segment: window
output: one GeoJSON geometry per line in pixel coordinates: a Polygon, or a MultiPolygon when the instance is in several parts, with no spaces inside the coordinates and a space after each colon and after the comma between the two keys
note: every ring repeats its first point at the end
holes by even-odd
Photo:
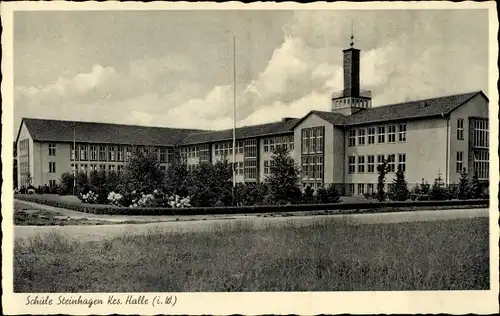
{"type": "Polygon", "coordinates": [[[457,118],[457,140],[463,140],[464,138],[464,119],[459,118],[458,120],[457,118]]]}
{"type": "Polygon", "coordinates": [[[374,184],[367,184],[367,193],[372,194],[374,191],[374,184]]]}
{"type": "Polygon", "coordinates": [[[355,165],[356,161],[355,156],[349,156],[348,159],[348,173],[355,173],[355,165]]]}
{"type": "Polygon", "coordinates": [[[311,179],[315,179],[316,177],[316,156],[309,156],[309,171],[308,178],[311,179]]]}
{"type": "Polygon", "coordinates": [[[239,154],[243,154],[244,148],[244,141],[237,141],[237,146],[236,148],[237,152],[235,153],[239,154]]]}
{"type": "Polygon", "coordinates": [[[237,174],[242,175],[244,174],[244,163],[242,162],[238,162],[238,165],[237,174]]]}
{"type": "Polygon", "coordinates": [[[204,144],[199,146],[199,158],[200,162],[209,162],[210,160],[210,148],[208,144],[204,144]]]}
{"type": "Polygon", "coordinates": [[[365,145],[365,135],[366,131],[363,127],[363,129],[359,129],[358,138],[358,145],[363,146],[365,145]]]}
{"type": "Polygon", "coordinates": [[[356,130],[354,129],[353,129],[349,130],[348,146],[350,147],[354,147],[356,143],[356,130]]]}
{"type": "Polygon", "coordinates": [[[245,180],[249,180],[252,181],[257,180],[257,160],[253,159],[254,160],[246,160],[244,163],[244,174],[245,180]]]}
{"type": "Polygon", "coordinates": [[[269,174],[270,170],[269,166],[269,162],[270,161],[266,160],[264,162],[264,173],[265,175],[269,174]]]}
{"type": "Polygon", "coordinates": [[[164,172],[166,171],[166,166],[165,165],[161,165],[160,168],[161,171],[164,172]]]}
{"type": "Polygon", "coordinates": [[[99,148],[99,161],[106,161],[106,146],[104,145],[100,145],[99,148]]]}
{"type": "Polygon", "coordinates": [[[78,160],[76,156],[76,149],[75,145],[71,144],[71,157],[70,159],[71,161],[78,160]]]}
{"type": "MultiPolygon", "coordinates": [[[[116,157],[115,156],[115,146],[109,146],[108,149],[108,156],[109,161],[115,161],[116,157]]],[[[145,153],[145,150],[144,151],[145,153]]]]}
{"type": "Polygon", "coordinates": [[[396,141],[396,126],[394,125],[389,125],[388,128],[388,143],[395,143],[396,141]]]}
{"type": "Polygon", "coordinates": [[[302,135],[302,153],[306,154],[309,153],[309,145],[308,130],[306,129],[302,129],[301,133],[302,135]]]}
{"type": "Polygon", "coordinates": [[[379,126],[378,129],[378,143],[385,143],[385,126],[379,126]]]}
{"type": "Polygon", "coordinates": [[[123,162],[124,160],[124,146],[118,146],[117,155],[117,159],[119,162],[123,162]]]}
{"type": "Polygon", "coordinates": [[[49,186],[52,187],[56,186],[56,180],[49,180],[49,186]]]}
{"type": "Polygon", "coordinates": [[[349,185],[348,183],[348,195],[352,195],[356,192],[354,192],[355,188],[354,184],[350,183],[349,185]]]}
{"type": "Polygon", "coordinates": [[[81,144],[79,145],[80,151],[80,160],[83,161],[87,161],[88,159],[87,154],[88,146],[85,144],[81,144]]]}
{"type": "Polygon", "coordinates": [[[110,172],[114,172],[115,170],[115,165],[108,165],[108,169],[110,172]]]}
{"type": "Polygon", "coordinates": [[[478,151],[474,153],[474,171],[478,178],[483,180],[489,178],[489,152],[487,151],[478,151]]]}
{"type": "Polygon", "coordinates": [[[364,173],[365,171],[365,157],[363,156],[358,156],[358,173],[364,173]]]}
{"type": "Polygon", "coordinates": [[[359,183],[361,184],[358,184],[358,195],[363,195],[365,192],[364,188],[364,184],[363,183],[359,183]]]}
{"type": "Polygon", "coordinates": [[[269,152],[269,140],[270,139],[266,138],[264,140],[264,152],[269,152]]]}
{"type": "MultiPolygon", "coordinates": [[[[385,156],[383,155],[377,155],[377,167],[379,166],[383,165],[385,160],[385,156]]],[[[378,172],[378,168],[377,168],[377,172],[378,172]]]]}
{"type": "Polygon", "coordinates": [[[375,171],[375,156],[373,155],[368,155],[367,158],[367,168],[368,173],[374,173],[375,171]]]}
{"type": "Polygon", "coordinates": [[[398,137],[399,142],[406,142],[406,133],[407,127],[405,123],[401,124],[399,124],[399,139],[398,137]]]}
{"type": "Polygon", "coordinates": [[[56,145],[55,143],[51,143],[48,145],[49,149],[49,156],[56,156],[56,145]]]}
{"type": "Polygon", "coordinates": [[[308,160],[309,156],[305,155],[303,155],[301,161],[301,169],[302,177],[307,179],[308,175],[308,160]]]}
{"type": "Polygon", "coordinates": [[[324,131],[323,128],[317,128],[316,131],[316,152],[319,153],[323,152],[324,146],[323,140],[324,134],[323,136],[324,131]]]}
{"type": "Polygon", "coordinates": [[[294,135],[290,135],[289,138],[289,147],[290,151],[293,151],[294,149],[294,135]]]}
{"type": "Polygon", "coordinates": [[[244,159],[252,158],[257,158],[257,143],[256,139],[249,139],[245,141],[244,159]]]}
{"type": "Polygon", "coordinates": [[[215,155],[218,156],[219,156],[219,144],[215,144],[215,155]]]}
{"type": "Polygon", "coordinates": [[[166,148],[162,147],[161,149],[160,147],[160,155],[159,153],[160,157],[159,158],[161,163],[163,163],[167,162],[166,152],[167,152],[166,148]]]}
{"type": "Polygon", "coordinates": [[[486,120],[481,120],[475,119],[473,122],[473,143],[474,147],[484,148],[488,148],[489,146],[489,142],[488,121],[486,120]]]}
{"type": "Polygon", "coordinates": [[[97,161],[97,146],[95,145],[90,145],[90,160],[93,161],[97,161]]]}
{"type": "Polygon", "coordinates": [[[463,169],[464,165],[463,164],[463,153],[462,151],[458,151],[456,154],[456,171],[457,173],[461,173],[463,169]]]}
{"type": "Polygon", "coordinates": [[[88,166],[87,164],[82,164],[81,167],[81,172],[82,172],[86,174],[87,174],[88,166]]]}
{"type": "Polygon", "coordinates": [[[99,170],[97,168],[97,164],[90,164],[90,170],[91,172],[99,170]]]}
{"type": "Polygon", "coordinates": [[[406,155],[405,153],[401,153],[399,154],[398,155],[398,168],[402,169],[401,170],[401,171],[406,172],[406,155]]]}
{"type": "Polygon", "coordinates": [[[106,169],[106,165],[103,164],[99,166],[100,171],[105,171],[106,169]]]}
{"type": "Polygon", "coordinates": [[[388,157],[388,172],[395,172],[395,165],[396,163],[395,158],[395,154],[389,154],[388,157]]]}
{"type": "Polygon", "coordinates": [[[129,146],[128,145],[125,149],[125,161],[127,162],[131,159],[132,155],[132,148],[129,146]]]}
{"type": "Polygon", "coordinates": [[[323,156],[321,155],[317,155],[316,160],[316,165],[317,179],[323,179],[323,156]]]}
{"type": "Polygon", "coordinates": [[[368,130],[368,144],[375,144],[375,127],[369,127],[368,130]]]}
{"type": "Polygon", "coordinates": [[[120,174],[123,172],[124,166],[122,165],[118,165],[117,168],[117,173],[120,174]]]}
{"type": "Polygon", "coordinates": [[[56,171],[56,163],[54,162],[49,162],[49,173],[55,173],[56,171]]]}

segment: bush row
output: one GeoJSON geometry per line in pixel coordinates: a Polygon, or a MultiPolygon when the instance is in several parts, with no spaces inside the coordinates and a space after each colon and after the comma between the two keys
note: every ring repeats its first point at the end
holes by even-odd
{"type": "Polygon", "coordinates": [[[120,207],[112,205],[88,204],[82,203],[78,204],[67,202],[49,200],[39,196],[16,194],[16,199],[39,203],[55,207],[64,208],[86,213],[116,215],[203,215],[226,214],[244,214],[269,213],[311,211],[322,211],[326,210],[335,211],[342,211],[338,213],[353,213],[362,211],[365,212],[376,211],[382,209],[388,209],[383,212],[396,211],[403,207],[447,207],[468,205],[472,207],[477,206],[482,206],[487,207],[490,201],[482,199],[476,200],[418,201],[396,202],[362,203],[326,204],[305,204],[283,205],[269,205],[247,206],[233,207],[229,206],[221,207],[208,207],[174,208],[150,207],[136,208],[120,207]]]}

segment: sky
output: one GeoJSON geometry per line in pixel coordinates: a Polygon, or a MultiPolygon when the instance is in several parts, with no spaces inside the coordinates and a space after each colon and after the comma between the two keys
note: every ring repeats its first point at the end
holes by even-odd
{"type": "Polygon", "coordinates": [[[343,89],[342,50],[349,47],[352,22],[356,48],[361,50],[361,89],[371,90],[375,106],[478,90],[488,93],[488,10],[380,10],[368,11],[312,10],[290,11],[251,10],[233,11],[223,10],[185,11],[151,10],[147,11],[35,11],[14,12],[14,123],[17,130],[22,117],[30,117],[218,130],[233,127],[233,81],[236,76],[237,126],[265,123],[279,120],[284,117],[300,117],[312,110],[329,110],[331,93],[343,89]],[[233,71],[233,35],[235,40],[236,72],[233,71]]]}

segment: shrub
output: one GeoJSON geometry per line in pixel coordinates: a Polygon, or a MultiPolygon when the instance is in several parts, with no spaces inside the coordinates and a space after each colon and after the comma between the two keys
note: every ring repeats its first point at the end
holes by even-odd
{"type": "Polygon", "coordinates": [[[430,192],[430,196],[432,200],[444,200],[447,198],[447,194],[441,174],[439,173],[437,178],[435,180],[430,192]]]}
{"type": "Polygon", "coordinates": [[[85,194],[81,194],[79,197],[80,199],[83,203],[94,204],[98,203],[98,195],[91,191],[89,191],[89,192],[85,194]]]}
{"type": "Polygon", "coordinates": [[[118,206],[121,206],[123,201],[123,197],[121,194],[113,192],[110,192],[107,198],[110,204],[118,206]]]}
{"type": "Polygon", "coordinates": [[[308,185],[304,190],[304,192],[302,196],[302,202],[305,204],[310,204],[314,202],[314,189],[312,188],[308,185]]]}
{"type": "Polygon", "coordinates": [[[334,203],[338,203],[340,200],[340,195],[335,185],[331,184],[326,188],[323,186],[319,188],[318,187],[317,197],[317,201],[322,204],[334,203]]]}
{"type": "Polygon", "coordinates": [[[468,195],[470,198],[477,199],[481,198],[483,195],[483,189],[479,180],[477,174],[474,174],[471,181],[469,190],[468,195]]]}
{"type": "Polygon", "coordinates": [[[465,168],[463,168],[461,172],[458,186],[458,190],[457,195],[458,199],[464,200],[470,197],[471,196],[470,192],[468,176],[467,172],[465,168]]]}
{"type": "Polygon", "coordinates": [[[59,190],[59,194],[62,195],[69,195],[73,194],[74,180],[74,175],[66,172],[61,175],[60,183],[61,183],[59,190]]]}
{"type": "Polygon", "coordinates": [[[232,166],[226,161],[219,161],[214,164],[208,163],[202,163],[194,167],[189,174],[187,181],[187,190],[188,194],[191,198],[191,203],[195,206],[214,206],[218,201],[226,206],[232,205],[233,201],[232,192],[232,166]]]}
{"type": "Polygon", "coordinates": [[[166,173],[164,180],[164,189],[167,194],[172,195],[174,194],[182,196],[188,196],[187,185],[189,173],[187,166],[186,160],[181,156],[178,148],[175,148],[174,151],[169,160],[169,166],[166,173]]]}

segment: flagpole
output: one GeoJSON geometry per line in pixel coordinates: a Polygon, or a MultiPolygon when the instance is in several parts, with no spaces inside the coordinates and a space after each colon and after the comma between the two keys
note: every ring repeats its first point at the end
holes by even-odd
{"type": "Polygon", "coordinates": [[[76,177],[77,173],[76,162],[76,130],[75,123],[73,123],[73,147],[74,155],[73,160],[74,172],[73,191],[73,195],[75,195],[76,189],[76,177]]]}
{"type": "Polygon", "coordinates": [[[235,37],[233,34],[233,157],[232,162],[233,162],[232,166],[233,170],[233,202],[234,200],[234,196],[236,184],[236,176],[235,172],[236,156],[236,59],[236,48],[235,37]]]}

